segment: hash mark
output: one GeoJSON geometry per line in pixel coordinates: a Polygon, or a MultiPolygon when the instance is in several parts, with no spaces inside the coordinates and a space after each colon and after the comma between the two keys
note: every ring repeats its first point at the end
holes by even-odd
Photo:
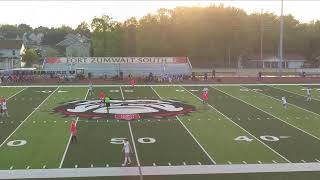
{"type": "Polygon", "coordinates": [[[245,161],[241,161],[245,164],[247,164],[247,162],[245,161]]]}
{"type": "Polygon", "coordinates": [[[201,162],[198,162],[199,165],[202,165],[201,162]]]}
{"type": "Polygon", "coordinates": [[[257,162],[260,164],[262,164],[262,162],[260,161],[257,162]]]}
{"type": "Polygon", "coordinates": [[[232,164],[232,162],[230,161],[228,161],[228,164],[232,164]]]}
{"type": "Polygon", "coordinates": [[[273,163],[277,163],[277,161],[273,160],[272,161],[273,163]]]}
{"type": "Polygon", "coordinates": [[[11,166],[10,169],[11,171],[13,168],[13,166],[11,166]]]}
{"type": "Polygon", "coordinates": [[[320,162],[318,159],[314,159],[318,162],[320,162]]]}

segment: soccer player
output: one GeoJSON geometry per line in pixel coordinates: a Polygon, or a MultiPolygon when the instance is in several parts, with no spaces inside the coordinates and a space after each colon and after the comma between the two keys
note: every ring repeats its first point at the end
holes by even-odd
{"type": "Polygon", "coordinates": [[[73,118],[71,125],[71,130],[70,128],[71,132],[71,136],[72,135],[71,139],[71,143],[73,143],[73,142],[77,143],[76,130],[75,120],[73,118]]]}
{"type": "Polygon", "coordinates": [[[109,113],[109,110],[111,102],[111,98],[107,96],[106,96],[104,100],[105,106],[107,109],[107,113],[109,113]]]}
{"type": "Polygon", "coordinates": [[[90,97],[91,96],[93,95],[93,88],[92,81],[90,81],[88,87],[88,89],[89,93],[88,91],[90,97]]]}
{"type": "Polygon", "coordinates": [[[3,118],[5,114],[7,116],[5,117],[10,117],[8,113],[7,104],[7,102],[4,96],[2,96],[1,103],[1,115],[3,118]]]}
{"type": "Polygon", "coordinates": [[[104,104],[104,101],[106,96],[103,90],[101,89],[99,94],[99,98],[102,104],[104,104]]]}
{"type": "Polygon", "coordinates": [[[130,81],[131,87],[133,89],[134,89],[136,82],[136,80],[132,78],[130,81]]]}
{"type": "Polygon", "coordinates": [[[126,166],[128,161],[128,165],[131,164],[130,154],[131,150],[131,147],[127,139],[125,139],[123,145],[122,152],[124,152],[124,158],[125,156],[124,160],[124,164],[123,162],[122,166],[126,166]]]}
{"type": "Polygon", "coordinates": [[[201,98],[203,102],[203,104],[207,104],[206,103],[208,100],[208,89],[206,88],[204,88],[201,95],[201,98]]]}
{"type": "Polygon", "coordinates": [[[282,102],[284,108],[285,108],[286,110],[288,105],[285,97],[283,97],[281,98],[282,102]]]}
{"type": "Polygon", "coordinates": [[[306,91],[307,95],[307,101],[311,101],[312,97],[311,99],[311,91],[310,93],[311,89],[309,88],[308,87],[306,91]]]}

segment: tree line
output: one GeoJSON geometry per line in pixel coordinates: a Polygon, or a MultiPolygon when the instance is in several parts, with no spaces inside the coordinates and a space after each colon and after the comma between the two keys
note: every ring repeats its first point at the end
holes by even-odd
{"type": "MultiPolygon", "coordinates": [[[[193,64],[200,64],[214,66],[228,65],[230,58],[231,64],[236,64],[240,56],[245,58],[252,54],[260,54],[260,36],[263,31],[263,52],[266,53],[277,55],[279,47],[280,17],[274,14],[266,12],[262,14],[258,13],[248,14],[242,9],[220,5],[212,5],[207,7],[177,7],[174,9],[167,9],[161,8],[154,14],[148,14],[139,19],[132,17],[123,22],[117,22],[107,15],[95,17],[90,24],[83,22],[74,29],[66,25],[56,28],[49,28],[41,26],[33,29],[29,25],[23,24],[17,25],[0,25],[0,33],[7,38],[14,38],[18,35],[22,36],[24,32],[44,33],[46,42],[48,42],[63,38],[68,33],[79,33],[90,38],[92,42],[92,56],[188,56],[191,60],[193,64]]],[[[305,56],[309,62],[316,63],[320,60],[320,21],[314,21],[307,23],[301,23],[291,15],[286,15],[284,18],[284,54],[289,53],[299,54],[305,56]]]]}

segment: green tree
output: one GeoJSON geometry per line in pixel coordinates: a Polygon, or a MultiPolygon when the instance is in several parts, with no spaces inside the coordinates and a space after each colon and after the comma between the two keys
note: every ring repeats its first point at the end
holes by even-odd
{"type": "Polygon", "coordinates": [[[76,32],[87,37],[90,37],[91,34],[88,23],[87,23],[83,21],[83,22],[80,23],[75,30],[75,32],[76,32]]]}
{"type": "Polygon", "coordinates": [[[26,67],[30,67],[34,64],[37,63],[38,59],[39,61],[39,57],[36,52],[35,49],[26,49],[23,54],[22,57],[22,62],[25,62],[26,63],[26,67]]]}

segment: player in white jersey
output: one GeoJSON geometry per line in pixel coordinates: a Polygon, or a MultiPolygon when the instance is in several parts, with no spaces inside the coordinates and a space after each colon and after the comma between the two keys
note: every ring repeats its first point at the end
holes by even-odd
{"type": "Polygon", "coordinates": [[[128,161],[128,165],[131,164],[130,154],[131,150],[131,148],[130,144],[126,138],[124,141],[124,142],[122,150],[122,152],[124,152],[125,159],[124,160],[124,164],[123,162],[122,166],[126,166],[128,161]]]}
{"type": "Polygon", "coordinates": [[[307,101],[311,101],[312,97],[311,96],[311,89],[309,88],[308,87],[306,91],[307,95],[307,101]]]}
{"type": "Polygon", "coordinates": [[[89,92],[88,91],[89,96],[93,96],[93,86],[91,81],[90,81],[88,86],[88,90],[89,92]]]}
{"type": "Polygon", "coordinates": [[[7,106],[7,102],[5,98],[3,97],[2,96],[1,103],[1,115],[3,118],[5,114],[7,117],[9,117],[7,106]]]}
{"type": "Polygon", "coordinates": [[[283,97],[281,98],[282,102],[284,108],[285,108],[286,110],[288,105],[285,97],[283,97]]]}

